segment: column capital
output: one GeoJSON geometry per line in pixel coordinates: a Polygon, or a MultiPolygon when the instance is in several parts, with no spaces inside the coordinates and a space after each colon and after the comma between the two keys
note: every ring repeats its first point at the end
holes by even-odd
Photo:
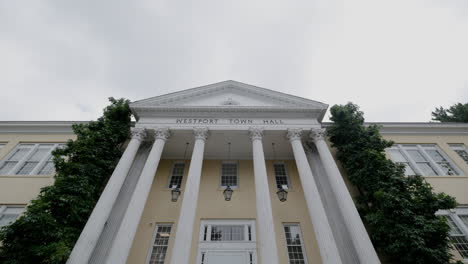
{"type": "Polygon", "coordinates": [[[206,127],[195,127],[193,131],[195,139],[200,139],[205,141],[207,139],[208,135],[208,128],[206,127]]]}
{"type": "Polygon", "coordinates": [[[287,130],[287,132],[286,137],[291,141],[297,140],[301,140],[302,130],[301,128],[291,128],[287,130]]]}
{"type": "Polygon", "coordinates": [[[316,142],[320,140],[325,140],[326,134],[326,130],[322,128],[317,128],[319,129],[311,129],[310,138],[314,141],[312,142],[316,142]]]}
{"type": "Polygon", "coordinates": [[[147,134],[145,129],[143,128],[131,128],[131,137],[132,139],[136,139],[141,142],[147,137],[147,134]]]}
{"type": "Polygon", "coordinates": [[[161,139],[165,141],[167,141],[169,138],[171,134],[168,128],[154,128],[155,134],[155,139],[161,139]]]}
{"type": "Polygon", "coordinates": [[[250,127],[249,130],[249,136],[252,141],[255,140],[262,140],[263,134],[264,129],[259,127],[250,127]]]}

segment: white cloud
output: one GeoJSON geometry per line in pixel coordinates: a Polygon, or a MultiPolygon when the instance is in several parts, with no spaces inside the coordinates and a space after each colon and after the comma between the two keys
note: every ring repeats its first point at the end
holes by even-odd
{"type": "Polygon", "coordinates": [[[123,97],[135,100],[224,80],[232,79],[324,102],[330,105],[352,101],[360,105],[369,121],[428,121],[433,107],[441,105],[447,106],[460,101],[467,102],[468,95],[468,3],[462,0],[404,0],[382,1],[377,0],[253,1],[139,1],[130,2],[100,1],[56,1],[29,3],[6,1],[0,3],[0,86],[2,90],[1,120],[84,120],[96,118],[105,105],[108,96],[123,97]]]}

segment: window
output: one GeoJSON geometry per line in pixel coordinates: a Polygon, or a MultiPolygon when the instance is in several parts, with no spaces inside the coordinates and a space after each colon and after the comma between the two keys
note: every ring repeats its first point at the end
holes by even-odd
{"type": "Polygon", "coordinates": [[[228,186],[233,187],[237,187],[238,185],[238,166],[237,162],[224,162],[222,163],[221,174],[221,187],[226,187],[228,186]]]}
{"type": "Polygon", "coordinates": [[[214,220],[208,221],[207,219],[202,225],[200,237],[200,241],[220,242],[241,241],[253,241],[254,234],[253,233],[253,221],[239,220],[214,220]]]}
{"type": "Polygon", "coordinates": [[[468,150],[465,146],[464,144],[449,144],[449,145],[452,149],[453,150],[468,164],[468,150]]]}
{"type": "Polygon", "coordinates": [[[176,163],[173,165],[172,172],[169,182],[169,186],[167,187],[172,188],[173,186],[177,186],[179,189],[181,186],[183,177],[185,166],[185,164],[183,163],[176,163]]]}
{"type": "Polygon", "coordinates": [[[212,225],[211,228],[211,241],[244,241],[244,230],[245,226],[243,225],[212,225]]]}
{"type": "Polygon", "coordinates": [[[156,233],[148,264],[164,264],[169,242],[170,235],[172,227],[172,225],[170,224],[157,224],[156,227],[156,233]]]}
{"type": "Polygon", "coordinates": [[[302,241],[302,237],[300,228],[298,224],[284,224],[284,228],[286,240],[287,249],[289,258],[289,264],[306,264],[307,262],[305,255],[302,241]]]}
{"type": "Polygon", "coordinates": [[[387,150],[392,160],[397,163],[401,164],[405,166],[405,175],[413,175],[417,174],[425,176],[448,175],[460,175],[461,171],[449,159],[443,151],[438,148],[435,144],[396,144],[387,150]]]}
{"type": "Polygon", "coordinates": [[[436,213],[447,218],[447,223],[451,229],[449,233],[451,241],[454,247],[460,254],[464,260],[468,260],[468,208],[457,208],[453,210],[442,210],[436,213]]]}
{"type": "Polygon", "coordinates": [[[5,147],[6,143],[0,143],[0,150],[5,147]]]}
{"type": "Polygon", "coordinates": [[[274,166],[274,168],[276,183],[278,189],[282,189],[282,186],[285,185],[289,188],[289,179],[286,171],[286,167],[284,163],[275,163],[274,166]]]}
{"type": "Polygon", "coordinates": [[[20,215],[24,210],[25,208],[24,206],[20,206],[16,205],[15,206],[9,205],[0,205],[0,227],[6,226],[14,222],[20,215]]]}
{"type": "Polygon", "coordinates": [[[51,152],[56,148],[64,146],[64,144],[39,144],[29,143],[27,144],[20,144],[15,147],[6,158],[0,161],[0,175],[52,175],[55,171],[52,159],[51,152]]]}
{"type": "Polygon", "coordinates": [[[405,175],[409,176],[410,175],[415,175],[415,174],[408,161],[403,155],[399,149],[392,149],[394,148],[388,150],[388,151],[392,160],[397,163],[405,166],[405,175]]]}
{"type": "Polygon", "coordinates": [[[226,262],[233,263],[242,263],[257,264],[257,247],[255,229],[255,220],[239,219],[209,219],[207,220],[201,220],[199,237],[197,262],[198,264],[213,263],[222,263],[223,260],[232,260],[226,262]]]}

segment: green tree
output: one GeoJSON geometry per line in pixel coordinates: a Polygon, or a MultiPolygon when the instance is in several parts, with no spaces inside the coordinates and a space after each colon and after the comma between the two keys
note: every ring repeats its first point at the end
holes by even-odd
{"type": "Polygon", "coordinates": [[[394,143],[382,138],[377,125],[365,126],[363,114],[356,105],[349,103],[345,105],[336,105],[331,108],[331,119],[334,123],[327,129],[333,147],[337,148],[337,157],[345,169],[350,180],[357,188],[360,194],[356,202],[358,209],[368,228],[372,241],[379,252],[393,263],[409,263],[416,264],[423,263],[442,264],[449,263],[452,258],[450,251],[451,247],[448,234],[449,228],[444,218],[435,216],[435,212],[440,209],[449,209],[456,206],[455,199],[443,193],[434,193],[433,189],[422,177],[417,175],[408,177],[404,176],[404,166],[387,159],[384,150],[394,143]]]}
{"type": "Polygon", "coordinates": [[[462,104],[463,103],[458,103],[451,106],[447,109],[445,109],[441,107],[436,108],[434,112],[432,112],[432,120],[443,122],[461,122],[468,123],[468,103],[462,104]]]}
{"type": "Polygon", "coordinates": [[[122,146],[129,136],[131,120],[131,114],[127,100],[110,98],[111,104],[104,109],[104,115],[97,120],[84,124],[76,124],[72,126],[77,139],[68,141],[65,148],[56,150],[53,154],[56,170],[55,181],[53,185],[43,188],[39,196],[27,208],[26,212],[16,222],[0,230],[0,239],[2,243],[0,247],[0,263],[11,264],[65,263],[88,218],[116,165],[122,153],[122,146]]]}

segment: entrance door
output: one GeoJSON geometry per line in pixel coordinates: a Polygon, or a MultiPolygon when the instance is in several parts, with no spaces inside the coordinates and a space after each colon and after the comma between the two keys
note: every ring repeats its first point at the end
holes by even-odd
{"type": "Polygon", "coordinates": [[[248,259],[248,253],[246,252],[208,252],[205,257],[206,257],[206,264],[249,264],[248,259]]]}
{"type": "Polygon", "coordinates": [[[199,238],[199,250],[197,264],[256,264],[257,262],[256,254],[255,225],[255,220],[244,220],[236,219],[232,220],[226,219],[218,219],[216,220],[202,220],[201,222],[199,238]]]}

